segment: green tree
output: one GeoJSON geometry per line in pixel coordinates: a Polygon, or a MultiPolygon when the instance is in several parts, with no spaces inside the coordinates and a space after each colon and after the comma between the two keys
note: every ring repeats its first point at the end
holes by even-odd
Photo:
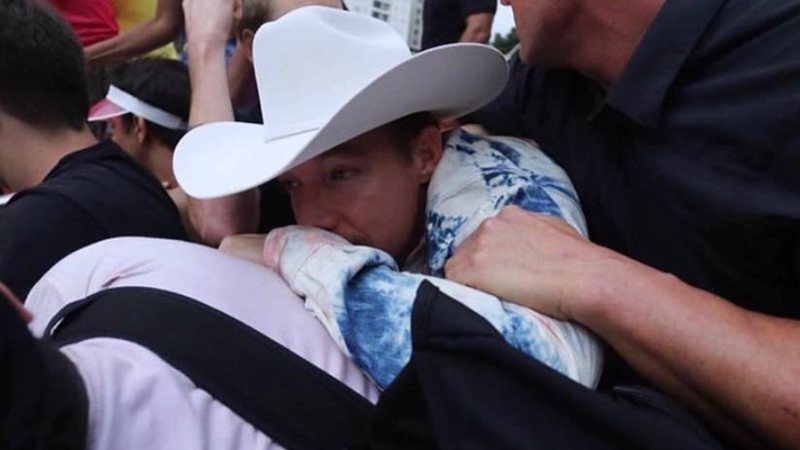
{"type": "Polygon", "coordinates": [[[516,28],[513,28],[504,36],[499,33],[495,33],[494,37],[492,41],[492,45],[505,54],[508,54],[519,42],[517,34],[516,28]]]}

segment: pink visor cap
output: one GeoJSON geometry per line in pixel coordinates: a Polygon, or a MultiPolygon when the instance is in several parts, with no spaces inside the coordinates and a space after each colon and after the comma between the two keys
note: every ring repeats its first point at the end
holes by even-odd
{"type": "Polygon", "coordinates": [[[185,130],[188,128],[187,123],[177,116],[145,102],[115,86],[111,85],[105,98],[101,100],[90,108],[88,120],[89,122],[106,120],[129,113],[141,117],[146,120],[169,129],[180,130],[185,130]]]}

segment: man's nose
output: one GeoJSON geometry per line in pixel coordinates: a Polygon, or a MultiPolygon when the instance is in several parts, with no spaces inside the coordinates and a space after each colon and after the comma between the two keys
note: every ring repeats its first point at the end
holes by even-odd
{"type": "Polygon", "coordinates": [[[334,230],[338,223],[339,214],[336,210],[335,205],[325,199],[324,195],[318,192],[306,192],[298,199],[294,200],[296,220],[299,225],[309,226],[323,229],[329,231],[334,230]]]}

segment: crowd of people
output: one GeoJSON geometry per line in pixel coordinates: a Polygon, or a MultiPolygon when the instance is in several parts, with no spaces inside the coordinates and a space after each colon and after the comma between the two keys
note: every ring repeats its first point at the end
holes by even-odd
{"type": "Polygon", "coordinates": [[[0,194],[0,369],[0,448],[106,449],[427,448],[645,449],[800,448],[800,353],[790,344],[800,331],[800,39],[800,0],[632,0],[622,8],[613,0],[501,0],[513,13],[521,48],[509,58],[486,44],[497,4],[492,0],[425,0],[423,50],[415,53],[389,23],[350,11],[341,0],[81,0],[0,0],[0,194]]]}

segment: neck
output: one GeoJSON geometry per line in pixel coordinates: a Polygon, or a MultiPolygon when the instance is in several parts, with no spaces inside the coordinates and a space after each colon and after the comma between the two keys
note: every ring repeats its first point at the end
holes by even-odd
{"type": "Polygon", "coordinates": [[[3,140],[14,144],[0,146],[0,171],[3,179],[12,191],[20,191],[40,184],[64,156],[98,143],[87,126],[80,130],[66,129],[45,132],[22,123],[4,119],[2,132],[3,140]]]}
{"type": "Polygon", "coordinates": [[[567,63],[584,75],[596,81],[608,91],[620,77],[665,0],[638,0],[627,2],[612,1],[602,2],[586,2],[587,8],[574,21],[571,28],[575,31],[568,54],[573,56],[567,63]]]}
{"type": "Polygon", "coordinates": [[[174,175],[172,163],[173,151],[167,146],[162,144],[155,139],[150,139],[142,155],[141,163],[146,167],[153,172],[157,179],[169,189],[178,187],[177,181],[174,175]]]}

